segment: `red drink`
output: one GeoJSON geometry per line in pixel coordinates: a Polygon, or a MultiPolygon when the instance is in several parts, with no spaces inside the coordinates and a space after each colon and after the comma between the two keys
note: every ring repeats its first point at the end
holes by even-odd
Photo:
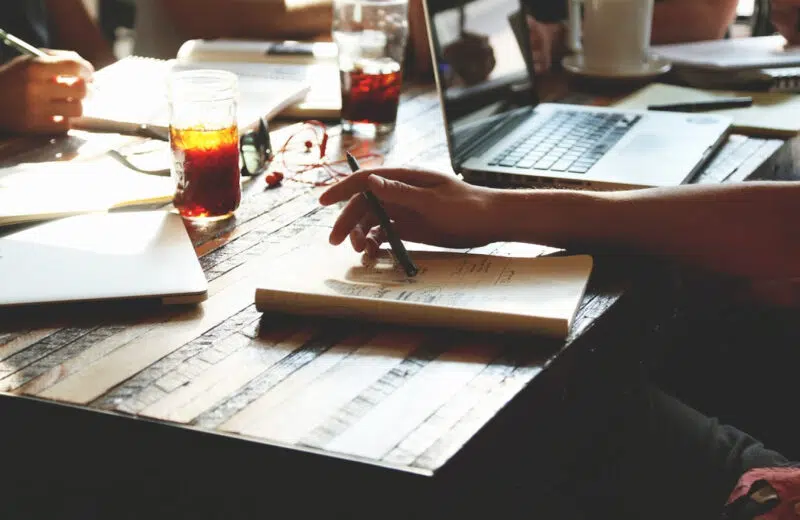
{"type": "Polygon", "coordinates": [[[384,68],[373,73],[358,67],[348,71],[340,70],[342,91],[342,104],[341,117],[347,126],[365,123],[374,125],[378,131],[385,131],[392,128],[396,119],[402,81],[400,66],[395,63],[396,67],[391,67],[388,71],[384,68]]]}
{"type": "Polygon", "coordinates": [[[228,216],[238,208],[241,197],[238,140],[238,130],[235,125],[224,129],[210,130],[199,128],[182,129],[170,127],[170,142],[173,159],[173,176],[176,186],[176,190],[173,203],[182,216],[192,218],[203,217],[218,218],[228,216]]]}

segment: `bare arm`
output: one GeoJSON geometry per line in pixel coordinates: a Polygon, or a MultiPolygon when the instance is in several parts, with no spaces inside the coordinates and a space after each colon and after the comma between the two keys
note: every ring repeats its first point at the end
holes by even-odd
{"type": "Polygon", "coordinates": [[[92,19],[85,6],[81,0],[45,0],[48,14],[48,25],[52,33],[54,47],[75,51],[93,64],[96,69],[114,62],[115,58],[109,44],[103,36],[97,25],[92,19]]]}
{"type": "Polygon", "coordinates": [[[164,9],[173,24],[181,35],[187,39],[202,38],[242,38],[275,39],[291,38],[310,39],[330,34],[332,14],[332,5],[330,0],[285,0],[260,1],[228,0],[223,4],[217,0],[161,0],[164,9]]]}
{"type": "Polygon", "coordinates": [[[726,31],[735,18],[738,0],[668,0],[655,4],[651,40],[652,44],[661,44],[719,39],[725,35],[726,31]]]}
{"type": "Polygon", "coordinates": [[[514,192],[504,191],[496,195],[497,220],[509,227],[507,239],[564,247],[596,248],[653,255],[673,259],[683,264],[723,274],[754,278],[784,278],[800,276],[800,231],[792,223],[800,205],[800,183],[762,182],[735,185],[689,186],[605,193],[548,191],[514,192]]]}
{"type": "Polygon", "coordinates": [[[384,168],[359,172],[328,189],[319,200],[326,205],[350,199],[331,231],[331,243],[339,243],[349,236],[356,250],[375,249],[384,238],[362,197],[352,197],[368,188],[384,202],[401,239],[450,247],[471,247],[498,241],[520,241],[573,249],[620,252],[659,256],[689,266],[723,274],[755,279],[800,277],[800,229],[794,224],[800,201],[800,182],[756,182],[733,185],[686,186],[613,192],[550,190],[496,190],[472,186],[450,175],[427,171],[384,168]]]}

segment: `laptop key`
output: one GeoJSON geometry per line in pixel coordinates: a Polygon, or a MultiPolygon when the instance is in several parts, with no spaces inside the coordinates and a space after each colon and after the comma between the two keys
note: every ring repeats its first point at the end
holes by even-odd
{"type": "Polygon", "coordinates": [[[569,168],[572,163],[572,161],[567,160],[569,161],[559,161],[554,164],[550,169],[552,171],[565,171],[569,168]]]}

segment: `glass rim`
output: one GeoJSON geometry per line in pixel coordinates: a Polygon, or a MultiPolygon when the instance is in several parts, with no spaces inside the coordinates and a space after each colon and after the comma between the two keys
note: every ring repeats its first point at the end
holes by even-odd
{"type": "Polygon", "coordinates": [[[233,72],[211,68],[205,69],[184,70],[171,72],[167,80],[167,88],[170,100],[205,101],[220,101],[230,99],[236,99],[238,95],[238,78],[233,72]],[[180,98],[176,98],[176,94],[180,94],[180,98]]]}

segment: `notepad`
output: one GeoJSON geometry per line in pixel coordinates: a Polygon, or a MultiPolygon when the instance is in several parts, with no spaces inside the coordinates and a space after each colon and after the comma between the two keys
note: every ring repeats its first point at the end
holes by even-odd
{"type": "Polygon", "coordinates": [[[174,184],[170,178],[139,173],[129,169],[109,157],[84,160],[32,163],[27,163],[0,169],[0,226],[55,218],[86,213],[104,212],[115,208],[171,202],[174,192],[174,184]]]}
{"type": "Polygon", "coordinates": [[[439,326],[473,330],[535,334],[563,339],[567,334],[583,295],[592,269],[592,258],[586,255],[526,258],[437,251],[412,251],[413,258],[420,270],[417,276],[408,279],[387,252],[371,265],[363,265],[361,255],[346,246],[308,246],[278,259],[274,269],[265,266],[265,277],[258,283],[255,296],[256,308],[263,312],[277,311],[310,315],[357,318],[374,321],[423,326],[439,326]]]}
{"type": "Polygon", "coordinates": [[[791,137],[800,132],[800,96],[786,93],[719,91],[704,90],[657,83],[653,83],[614,104],[615,107],[629,109],[645,109],[650,105],[706,101],[722,97],[726,98],[730,97],[749,96],[753,98],[753,106],[745,108],[726,109],[709,112],[715,115],[725,115],[733,117],[733,128],[737,132],[749,135],[784,137],[791,137]]]}

